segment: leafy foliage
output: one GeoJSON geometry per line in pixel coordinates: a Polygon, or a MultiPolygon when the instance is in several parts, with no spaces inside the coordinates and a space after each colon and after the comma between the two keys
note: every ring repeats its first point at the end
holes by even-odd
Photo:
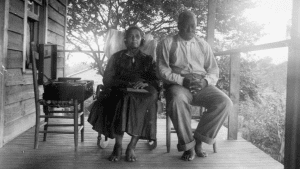
{"type": "Polygon", "coordinates": [[[216,43],[218,44],[216,50],[218,51],[252,45],[258,38],[262,36],[261,30],[263,27],[263,25],[256,24],[247,20],[247,19],[243,14],[244,10],[247,9],[253,8],[257,5],[251,1],[229,0],[219,0],[218,3],[216,17],[217,23],[216,21],[217,34],[220,33],[222,38],[217,39],[216,43]]]}
{"type": "MultiPolygon", "coordinates": [[[[253,100],[257,100],[258,90],[258,80],[256,76],[255,75],[255,69],[257,69],[257,61],[252,61],[248,60],[244,57],[241,57],[240,69],[240,100],[245,102],[246,98],[250,98],[253,100]]],[[[217,87],[228,93],[229,91],[230,84],[229,83],[230,63],[230,57],[223,56],[217,58],[217,61],[219,65],[220,71],[220,75],[219,80],[217,84],[217,87]]]]}
{"type": "Polygon", "coordinates": [[[269,154],[275,159],[283,163],[284,155],[284,140],[286,105],[285,101],[286,99],[286,79],[287,67],[286,63],[278,65],[274,65],[270,63],[270,58],[267,58],[256,61],[256,67],[253,71],[257,82],[257,99],[253,100],[248,97],[245,101],[240,102],[240,114],[243,118],[243,125],[241,129],[243,137],[264,151],[269,154]]]}
{"type": "MultiPolygon", "coordinates": [[[[94,51],[101,51],[103,47],[101,43],[102,40],[109,29],[116,29],[122,31],[128,27],[134,25],[140,26],[147,33],[151,33],[158,40],[168,35],[176,33],[177,29],[176,20],[179,13],[185,9],[190,9],[196,14],[198,23],[197,32],[199,36],[205,37],[206,31],[208,9],[207,8],[208,0],[199,1],[193,0],[87,0],[69,0],[67,40],[77,49],[88,49],[94,51]]],[[[240,115],[244,117],[243,132],[243,136],[266,152],[274,156],[277,155],[279,160],[283,159],[282,153],[284,142],[284,124],[285,104],[282,97],[285,89],[281,83],[280,76],[275,76],[284,72],[284,68],[276,71],[276,67],[272,66],[268,60],[252,61],[246,58],[252,55],[247,55],[241,58],[241,90],[240,94],[241,104],[240,115]],[[271,76],[269,72],[275,73],[271,76]]],[[[218,0],[216,15],[215,44],[214,51],[220,51],[253,44],[262,35],[261,31],[263,25],[259,25],[249,22],[243,15],[243,11],[256,6],[250,0],[246,1],[236,0],[218,0]]],[[[229,57],[217,57],[221,72],[218,87],[228,93],[229,89],[229,57]]],[[[107,58],[108,57],[96,52],[88,54],[96,61],[93,65],[102,76],[107,58]]]]}
{"type": "Polygon", "coordinates": [[[285,105],[284,101],[281,96],[283,96],[273,91],[272,93],[265,94],[261,96],[261,100],[263,100],[268,103],[258,104],[251,100],[247,100],[247,102],[242,102],[240,108],[241,115],[244,117],[244,122],[242,130],[243,137],[270,155],[277,160],[283,162],[284,153],[284,138],[285,116],[285,105]]]}
{"type": "MultiPolygon", "coordinates": [[[[207,17],[208,10],[207,8],[208,0],[201,1],[189,0],[108,0],[70,0],[68,8],[68,25],[67,34],[68,41],[75,48],[80,50],[85,49],[96,51],[102,51],[101,41],[109,29],[123,30],[132,25],[138,25],[147,33],[151,33],[155,38],[159,39],[171,34],[176,33],[177,29],[176,20],[180,12],[186,9],[192,10],[196,14],[198,22],[197,34],[203,37],[206,33],[207,17]]],[[[241,45],[250,44],[256,40],[260,35],[260,30],[261,26],[250,23],[241,16],[244,10],[255,5],[250,1],[228,0],[220,0],[218,3],[216,23],[216,30],[221,36],[216,37],[217,46],[216,50],[233,48],[241,45]]],[[[94,66],[98,69],[98,71],[102,76],[104,69],[105,63],[108,58],[102,54],[94,52],[87,54],[95,60],[94,66]]]]}
{"type": "MultiPolygon", "coordinates": [[[[239,129],[242,134],[242,137],[255,145],[266,153],[270,155],[275,159],[283,163],[284,157],[284,139],[286,106],[285,102],[286,96],[287,62],[277,65],[271,64],[271,58],[265,58],[258,60],[251,60],[247,59],[252,55],[249,56],[241,58],[241,67],[240,78],[241,82],[239,110],[239,129]]],[[[218,82],[217,86],[226,92],[229,90],[229,57],[219,57],[218,60],[219,66],[221,70],[220,79],[218,82]]]]}

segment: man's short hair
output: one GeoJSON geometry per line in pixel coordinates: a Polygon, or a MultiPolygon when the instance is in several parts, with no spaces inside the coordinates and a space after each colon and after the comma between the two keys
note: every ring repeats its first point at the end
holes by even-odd
{"type": "Polygon", "coordinates": [[[194,22],[197,22],[196,17],[196,16],[192,11],[186,10],[182,12],[181,12],[178,17],[178,24],[179,24],[188,18],[192,18],[196,21],[194,22]]]}

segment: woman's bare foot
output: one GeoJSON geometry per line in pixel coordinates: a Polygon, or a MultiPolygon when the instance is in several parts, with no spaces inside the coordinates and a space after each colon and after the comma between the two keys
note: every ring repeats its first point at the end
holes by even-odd
{"type": "Polygon", "coordinates": [[[195,157],[195,152],[193,148],[192,149],[185,151],[184,152],[182,156],[181,157],[182,160],[187,161],[192,161],[195,157]]]}
{"type": "Polygon", "coordinates": [[[135,150],[133,148],[129,148],[129,146],[126,151],[126,160],[130,162],[135,162],[137,159],[135,154],[135,150]]]}
{"type": "Polygon", "coordinates": [[[121,159],[122,151],[122,146],[115,145],[112,153],[109,158],[109,161],[115,161],[115,162],[120,160],[121,159]]]}
{"type": "Polygon", "coordinates": [[[202,146],[202,142],[200,141],[198,142],[197,140],[195,147],[195,152],[198,157],[207,157],[208,156],[206,152],[204,150],[203,152],[202,146]]]}

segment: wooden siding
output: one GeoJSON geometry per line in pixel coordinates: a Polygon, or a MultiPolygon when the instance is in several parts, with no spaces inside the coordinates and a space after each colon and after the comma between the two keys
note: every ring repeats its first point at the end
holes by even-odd
{"type": "Polygon", "coordinates": [[[68,1],[69,0],[59,0],[57,1],[66,6],[68,1]]]}
{"type": "MultiPolygon", "coordinates": [[[[4,83],[5,87],[4,94],[5,95],[3,115],[4,121],[4,130],[2,139],[5,144],[35,124],[35,107],[34,103],[33,80],[31,73],[24,73],[23,69],[24,47],[23,41],[25,40],[26,33],[24,30],[24,20],[26,24],[26,15],[24,9],[25,0],[9,0],[9,8],[7,29],[8,28],[7,34],[8,38],[7,47],[7,56],[6,60],[7,66],[7,75],[4,83]]],[[[46,17],[47,24],[44,24],[41,20],[39,28],[40,43],[60,44],[60,49],[64,49],[65,41],[65,26],[66,2],[63,0],[48,0],[46,16],[41,15],[41,17],[46,17]],[[45,32],[46,37],[43,38],[43,32],[45,32]],[[45,28],[45,31],[41,30],[45,28]]],[[[62,77],[64,73],[64,53],[59,53],[58,66],[58,77],[62,77]]],[[[40,96],[43,92],[42,85],[40,87],[40,96]]],[[[41,14],[44,14],[43,10],[40,10],[41,14]]],[[[43,7],[40,9],[46,9],[43,7]]],[[[41,18],[39,19],[43,20],[45,19],[41,18]]]]}
{"type": "MultiPolygon", "coordinates": [[[[20,51],[23,51],[23,44],[22,46],[23,40],[23,35],[21,34],[10,31],[8,31],[8,49],[20,51]]],[[[9,59],[9,56],[8,57],[9,59]]]]}
{"type": "Polygon", "coordinates": [[[61,25],[49,18],[48,27],[49,31],[50,31],[58,35],[63,36],[64,36],[64,26],[61,25]]]}
{"type": "Polygon", "coordinates": [[[18,34],[23,34],[23,18],[22,18],[17,15],[10,13],[9,18],[9,25],[8,30],[12,31],[13,32],[20,33],[18,34]]]}
{"type": "Polygon", "coordinates": [[[7,65],[7,69],[16,68],[18,68],[22,69],[23,65],[23,52],[24,26],[24,2],[20,0],[10,0],[9,14],[8,31],[8,41],[9,39],[8,48],[7,65]]]}
{"type": "Polygon", "coordinates": [[[227,129],[222,127],[217,137],[218,152],[214,153],[211,145],[204,144],[204,148],[209,157],[203,158],[196,157],[193,161],[187,162],[179,159],[183,152],[178,152],[176,148],[177,140],[176,134],[171,134],[171,151],[167,154],[166,147],[166,132],[165,119],[158,119],[157,135],[158,143],[156,148],[150,151],[146,140],[140,140],[137,145],[136,152],[138,159],[136,162],[125,162],[125,149],[130,140],[129,136],[125,133],[123,144],[123,154],[122,159],[118,162],[111,162],[106,158],[111,154],[115,140],[110,140],[108,146],[104,149],[98,148],[96,144],[97,133],[93,131],[90,124],[86,122],[85,133],[85,142],[79,142],[78,151],[74,152],[74,144],[73,135],[49,134],[46,142],[42,142],[42,134],[40,134],[39,149],[33,149],[34,135],[34,127],[27,131],[0,149],[0,159],[1,167],[6,169],[17,168],[61,168],[66,169],[70,168],[75,169],[80,169],[84,168],[88,169],[97,168],[170,168],[186,168],[233,169],[283,169],[283,165],[273,159],[250,143],[240,138],[237,140],[226,140],[227,134],[227,129]]]}
{"type": "Polygon", "coordinates": [[[66,5],[65,0],[62,1],[58,0],[50,0],[49,2],[50,6],[54,9],[59,13],[63,15],[65,15],[66,5]]]}
{"type": "MultiPolygon", "coordinates": [[[[5,102],[4,119],[4,129],[5,127],[4,134],[4,143],[6,143],[14,138],[35,124],[35,104],[33,95],[33,91],[31,91],[32,85],[21,85],[26,87],[22,88],[18,88],[18,85],[14,86],[10,86],[6,91],[11,89],[12,90],[9,94],[8,99],[6,104],[5,102]],[[20,92],[19,90],[22,90],[23,88],[24,92],[20,92]],[[34,119],[29,119],[32,118],[34,119]],[[22,124],[25,123],[27,124],[22,124]]],[[[40,98],[43,92],[43,88],[41,85],[39,88],[40,94],[40,98]]],[[[42,108],[41,109],[41,113],[43,113],[42,108]]]]}
{"type": "Polygon", "coordinates": [[[10,5],[9,10],[11,14],[14,14],[22,18],[24,18],[24,1],[20,0],[10,0],[10,5]]]}
{"type": "Polygon", "coordinates": [[[57,71],[57,77],[63,77],[64,73],[64,69],[62,68],[58,68],[57,71]]]}
{"type": "Polygon", "coordinates": [[[35,104],[34,99],[30,98],[32,99],[25,100],[21,100],[23,101],[13,103],[6,106],[5,109],[5,125],[17,119],[30,114],[35,113],[35,104]]]}
{"type": "Polygon", "coordinates": [[[49,18],[53,20],[59,24],[63,26],[64,26],[65,20],[65,19],[64,15],[55,10],[50,4],[48,10],[49,14],[49,18]]]}
{"type": "Polygon", "coordinates": [[[20,68],[20,69],[22,68],[22,64],[23,60],[22,51],[10,50],[8,50],[8,56],[9,56],[7,60],[7,68],[13,69],[16,68],[20,68]]]}
{"type": "MultiPolygon", "coordinates": [[[[23,119],[25,114],[29,114],[24,109],[24,103],[26,103],[22,101],[32,98],[32,95],[28,95],[29,91],[27,90],[32,89],[28,77],[29,76],[22,73],[23,63],[23,51],[24,29],[24,1],[20,0],[10,0],[9,11],[8,32],[7,69],[7,74],[5,82],[5,93],[4,122],[4,136],[3,140],[4,144],[10,140],[14,138],[22,132],[27,129],[33,125],[29,119],[27,124],[22,124],[23,119]],[[19,127],[21,129],[16,129],[19,127]]],[[[32,113],[32,110],[29,111],[32,113]]]]}
{"type": "Polygon", "coordinates": [[[6,81],[6,86],[24,85],[34,84],[33,83],[32,77],[33,78],[31,74],[23,74],[21,70],[19,69],[9,69],[7,74],[6,81]]]}
{"type": "Polygon", "coordinates": [[[47,37],[48,35],[48,43],[52,44],[56,44],[62,46],[64,45],[64,37],[57,34],[53,32],[48,30],[47,37]]]}
{"type": "Polygon", "coordinates": [[[26,115],[16,119],[16,120],[9,122],[5,124],[4,137],[4,144],[8,143],[10,141],[27,130],[35,124],[35,113],[31,113],[31,114],[26,115]]]}
{"type": "Polygon", "coordinates": [[[22,101],[23,100],[30,99],[28,98],[33,98],[34,94],[33,89],[33,85],[17,85],[13,86],[7,86],[6,94],[7,98],[5,104],[9,104],[22,101]]]}
{"type": "MultiPolygon", "coordinates": [[[[47,37],[48,43],[52,44],[56,44],[59,45],[58,49],[64,49],[65,39],[65,34],[66,12],[66,8],[65,1],[63,0],[62,1],[56,0],[51,0],[49,1],[48,12],[48,26],[47,37]]],[[[63,77],[64,75],[64,53],[58,53],[58,58],[57,63],[58,61],[57,70],[57,77],[63,77]]]]}
{"type": "Polygon", "coordinates": [[[5,77],[4,75],[6,72],[5,73],[7,54],[7,48],[8,38],[7,31],[8,27],[9,11],[9,0],[1,0],[0,3],[0,149],[4,144],[4,115],[5,103],[4,105],[5,97],[5,77]]]}
{"type": "Polygon", "coordinates": [[[48,42],[52,44],[56,44],[62,46],[64,46],[65,41],[64,37],[65,27],[65,15],[61,13],[61,11],[60,9],[64,9],[65,11],[65,7],[63,8],[63,6],[57,7],[60,3],[56,2],[58,3],[49,3],[48,12],[49,16],[48,21],[48,30],[47,34],[48,38],[48,42]],[[52,5],[55,4],[57,5],[52,5]]]}
{"type": "Polygon", "coordinates": [[[9,104],[5,106],[4,122],[4,124],[8,124],[7,123],[16,119],[20,117],[21,117],[22,111],[21,102],[17,102],[15,103],[9,104]]]}
{"type": "Polygon", "coordinates": [[[65,58],[59,56],[58,54],[58,61],[57,68],[60,69],[58,68],[63,68],[64,67],[63,63],[63,59],[65,58]]]}

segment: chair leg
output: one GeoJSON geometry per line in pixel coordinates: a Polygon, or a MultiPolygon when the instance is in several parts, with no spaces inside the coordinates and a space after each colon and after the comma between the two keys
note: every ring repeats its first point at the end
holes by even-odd
{"type": "MultiPolygon", "coordinates": [[[[81,127],[82,125],[81,134],[81,142],[84,142],[84,112],[81,116],[81,127]]],[[[82,102],[81,105],[81,111],[84,111],[84,102],[82,102]]]]}
{"type": "Polygon", "coordinates": [[[168,154],[170,152],[171,140],[171,121],[170,117],[166,114],[166,142],[167,150],[168,154]]]}
{"type": "Polygon", "coordinates": [[[150,150],[154,150],[157,146],[157,140],[153,141],[148,140],[147,142],[150,150]]]}
{"type": "Polygon", "coordinates": [[[33,84],[35,104],[36,113],[36,117],[35,132],[34,145],[34,149],[36,149],[38,148],[39,138],[40,119],[40,107],[39,96],[39,92],[37,80],[37,72],[36,63],[34,55],[31,55],[32,65],[33,84]]]}
{"type": "Polygon", "coordinates": [[[101,133],[98,133],[97,142],[97,146],[101,148],[102,149],[106,148],[108,146],[110,139],[109,138],[105,136],[104,140],[103,138],[102,140],[101,133]]]}
{"type": "Polygon", "coordinates": [[[213,149],[214,153],[217,153],[217,148],[216,141],[213,145],[213,149]]]}
{"type": "MultiPolygon", "coordinates": [[[[44,131],[47,131],[48,127],[49,118],[47,117],[45,117],[45,122],[46,124],[44,126],[44,131]]],[[[49,111],[47,106],[43,106],[44,113],[46,116],[49,115],[49,111]]],[[[47,132],[45,132],[43,137],[43,141],[46,141],[47,136],[47,132]]]]}
{"type": "Polygon", "coordinates": [[[40,120],[40,105],[37,101],[36,103],[36,117],[35,132],[34,147],[34,149],[37,149],[38,147],[39,140],[39,136],[40,120]]]}
{"type": "Polygon", "coordinates": [[[101,139],[101,135],[102,134],[98,133],[97,140],[97,146],[101,147],[100,146],[100,144],[102,137],[101,139]]]}
{"type": "Polygon", "coordinates": [[[75,147],[75,151],[77,151],[78,143],[78,101],[76,100],[73,101],[74,107],[74,139],[75,147]]]}

